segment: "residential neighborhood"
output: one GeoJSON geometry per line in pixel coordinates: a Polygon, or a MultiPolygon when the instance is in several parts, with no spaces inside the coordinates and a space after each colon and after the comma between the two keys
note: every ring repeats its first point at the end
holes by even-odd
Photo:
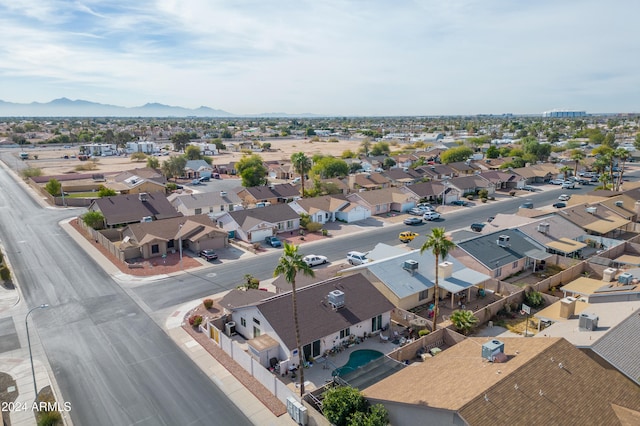
{"type": "Polygon", "coordinates": [[[313,144],[304,137],[278,141],[276,130],[297,131],[284,123],[259,126],[240,123],[225,141],[194,126],[167,136],[150,128],[133,143],[61,143],[72,131],[51,133],[52,124],[38,123],[32,147],[7,140],[0,149],[3,163],[21,186],[17,188],[59,215],[61,234],[88,255],[154,318],[164,333],[206,354],[205,362],[220,368],[272,424],[330,424],[326,414],[335,388],[356,390],[367,403],[384,410],[389,424],[489,424],[499,420],[519,424],[633,424],[640,416],[640,373],[634,354],[640,353],[637,331],[640,300],[640,170],[633,160],[637,151],[620,148],[637,135],[637,121],[619,117],[616,123],[594,120],[588,126],[546,121],[567,133],[560,139],[527,136],[489,121],[475,131],[438,132],[436,138],[404,131],[402,122],[380,134],[368,130],[324,132],[319,121],[313,144]],[[335,155],[298,149],[297,143],[321,151],[341,138],[350,152],[335,155]],[[604,139],[614,128],[619,129],[613,142],[604,139]]]}

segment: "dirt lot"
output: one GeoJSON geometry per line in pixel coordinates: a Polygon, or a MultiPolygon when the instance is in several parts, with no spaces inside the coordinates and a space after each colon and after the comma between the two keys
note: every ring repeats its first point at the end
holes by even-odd
{"type": "MultiPolygon", "coordinates": [[[[265,160],[288,160],[293,153],[303,151],[308,155],[321,154],[339,156],[346,150],[357,152],[360,146],[361,140],[342,140],[338,142],[314,142],[304,139],[294,140],[270,140],[272,147],[270,151],[257,153],[265,160]]],[[[74,158],[64,159],[64,154],[69,156],[78,154],[77,148],[50,148],[44,147],[24,150],[29,153],[29,159],[25,161],[29,167],[40,168],[44,176],[72,173],[76,167],[89,163],[74,158]],[[37,160],[33,159],[35,155],[39,156],[37,160]]],[[[117,157],[99,157],[97,163],[97,169],[92,172],[108,172],[128,170],[145,166],[145,162],[134,162],[127,156],[119,156],[117,157]]],[[[240,159],[244,155],[241,153],[224,152],[214,157],[213,164],[226,164],[240,159]]],[[[161,164],[167,157],[160,157],[161,164]]]]}

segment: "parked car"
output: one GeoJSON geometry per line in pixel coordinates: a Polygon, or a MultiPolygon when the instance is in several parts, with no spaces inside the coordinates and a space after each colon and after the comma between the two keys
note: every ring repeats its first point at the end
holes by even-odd
{"type": "Polygon", "coordinates": [[[404,224],[409,225],[418,225],[423,223],[423,220],[419,217],[409,217],[403,221],[404,224]]]}
{"type": "Polygon", "coordinates": [[[417,236],[419,235],[418,233],[410,231],[400,232],[399,237],[400,241],[404,243],[407,243],[411,241],[417,236]]]}
{"type": "Polygon", "coordinates": [[[563,208],[567,206],[568,205],[564,202],[558,202],[553,204],[553,207],[558,208],[563,208]]]}
{"type": "Polygon", "coordinates": [[[213,173],[212,176],[213,179],[221,179],[220,174],[218,173],[213,173]]]}
{"type": "Polygon", "coordinates": [[[488,223],[491,223],[495,218],[494,216],[490,216],[487,220],[488,223]]]}
{"type": "Polygon", "coordinates": [[[274,236],[269,236],[265,238],[265,243],[273,247],[277,248],[282,247],[282,243],[278,237],[274,236]]]}
{"type": "Polygon", "coordinates": [[[198,179],[193,179],[191,183],[193,185],[200,185],[203,183],[198,179]]]}
{"type": "Polygon", "coordinates": [[[478,232],[481,232],[485,226],[485,224],[483,223],[474,223],[470,225],[471,230],[478,232]]]}
{"type": "Polygon", "coordinates": [[[550,184],[557,185],[562,185],[564,182],[564,180],[560,179],[553,179],[549,181],[550,184]]]}
{"type": "Polygon", "coordinates": [[[416,207],[414,207],[407,212],[412,215],[419,216],[423,215],[426,211],[423,209],[416,207]]]}
{"type": "Polygon", "coordinates": [[[310,267],[316,266],[318,265],[325,264],[329,261],[328,260],[326,256],[318,255],[308,255],[303,257],[303,261],[310,267]]]}
{"type": "Polygon", "coordinates": [[[575,183],[572,181],[564,181],[562,184],[561,188],[564,189],[575,189],[575,183]]]}
{"type": "Polygon", "coordinates": [[[360,265],[368,262],[367,253],[365,253],[354,251],[352,251],[347,253],[347,261],[352,265],[360,265]]]}
{"type": "Polygon", "coordinates": [[[214,260],[218,259],[218,255],[211,249],[205,249],[200,251],[199,255],[204,258],[208,261],[214,260]]]}
{"type": "Polygon", "coordinates": [[[533,209],[533,203],[531,202],[524,202],[526,203],[522,203],[519,207],[520,208],[533,209]]]}
{"type": "Polygon", "coordinates": [[[429,203],[420,203],[416,205],[416,207],[421,208],[428,210],[434,210],[433,206],[429,203]]]}
{"type": "Polygon", "coordinates": [[[539,189],[535,187],[530,185],[526,185],[521,189],[527,191],[534,192],[538,190],[539,189]]]}
{"type": "Polygon", "coordinates": [[[436,212],[430,211],[432,212],[428,212],[424,213],[423,218],[425,220],[431,221],[440,218],[440,214],[436,212]]]}
{"type": "Polygon", "coordinates": [[[559,201],[568,201],[571,197],[570,195],[566,194],[561,194],[558,198],[559,201]]]}
{"type": "Polygon", "coordinates": [[[468,203],[464,200],[456,200],[449,203],[452,205],[462,206],[466,206],[467,204],[468,203]]]}
{"type": "Polygon", "coordinates": [[[211,180],[210,176],[203,176],[199,178],[200,182],[207,182],[211,180]]]}

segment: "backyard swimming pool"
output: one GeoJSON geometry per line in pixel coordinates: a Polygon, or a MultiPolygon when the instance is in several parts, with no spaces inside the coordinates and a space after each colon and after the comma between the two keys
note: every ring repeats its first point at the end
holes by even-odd
{"type": "Polygon", "coordinates": [[[366,350],[356,350],[350,354],[348,362],[344,365],[336,369],[332,372],[332,376],[343,376],[346,374],[356,370],[356,369],[365,365],[372,361],[381,357],[384,355],[383,353],[375,350],[364,349],[366,350]]]}

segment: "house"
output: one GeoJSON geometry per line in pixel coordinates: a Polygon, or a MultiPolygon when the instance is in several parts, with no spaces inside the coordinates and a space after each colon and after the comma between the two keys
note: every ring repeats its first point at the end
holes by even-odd
{"type": "Polygon", "coordinates": [[[530,166],[512,169],[512,172],[517,174],[526,179],[526,184],[540,183],[544,183],[556,178],[558,173],[547,168],[542,168],[537,165],[530,166]]]}
{"type": "Polygon", "coordinates": [[[233,192],[221,191],[219,192],[209,192],[185,194],[173,194],[167,197],[176,210],[186,216],[205,214],[219,215],[221,213],[229,211],[233,211],[242,207],[241,205],[242,201],[238,195],[233,192]]]}
{"type": "Polygon", "coordinates": [[[526,184],[526,179],[520,175],[507,171],[500,171],[495,170],[491,171],[482,171],[479,175],[493,184],[496,190],[503,190],[522,189],[526,184]]]}
{"type": "Polygon", "coordinates": [[[273,179],[284,180],[289,180],[293,178],[295,171],[292,164],[288,162],[284,163],[280,162],[276,162],[272,163],[266,162],[268,170],[268,174],[269,178],[273,179]]]}
{"type": "MultiPolygon", "coordinates": [[[[420,254],[420,250],[414,250],[389,257],[377,260],[343,270],[340,274],[345,274],[354,272],[361,273],[383,294],[398,308],[408,310],[435,300],[434,288],[435,276],[435,256],[429,251],[420,254]]],[[[452,310],[456,300],[471,300],[470,292],[472,287],[491,278],[487,275],[483,274],[468,268],[451,256],[446,258],[438,264],[439,280],[439,289],[438,300],[450,298],[452,310]]]]}
{"type": "MultiPolygon", "coordinates": [[[[390,324],[390,317],[393,306],[375,287],[360,274],[355,274],[350,276],[335,278],[300,288],[296,293],[301,342],[304,359],[317,358],[329,350],[354,336],[363,337],[365,333],[375,333],[390,324]]],[[[252,348],[252,340],[267,335],[277,342],[277,350],[270,355],[281,360],[289,360],[289,365],[297,366],[301,363],[297,347],[292,308],[292,294],[289,290],[255,304],[233,309],[230,318],[236,323],[236,332],[248,340],[248,345],[252,348]]],[[[263,358],[258,351],[249,350],[255,358],[263,358]]]]}
{"type": "Polygon", "coordinates": [[[346,196],[350,202],[359,204],[370,210],[372,215],[382,214],[394,211],[401,212],[405,212],[411,209],[418,202],[418,198],[410,191],[404,188],[389,188],[353,193],[346,196]]]}
{"type": "Polygon", "coordinates": [[[612,238],[626,231],[631,222],[629,219],[622,217],[610,209],[599,205],[588,205],[576,205],[560,210],[558,214],[579,226],[587,233],[593,235],[599,235],[612,238]]]}
{"type": "Polygon", "coordinates": [[[580,257],[583,253],[583,249],[588,246],[581,241],[585,231],[559,214],[554,214],[535,221],[518,226],[519,231],[528,236],[535,241],[545,246],[548,252],[571,257],[580,257]]]}
{"type": "Polygon", "coordinates": [[[351,191],[356,191],[361,189],[366,190],[372,190],[386,188],[390,186],[390,180],[378,172],[366,172],[362,173],[350,174],[347,178],[348,185],[351,191]]]}
{"type": "Polygon", "coordinates": [[[632,222],[638,222],[638,207],[640,203],[637,203],[637,198],[630,196],[631,194],[640,193],[640,191],[635,190],[628,195],[624,194],[608,198],[598,203],[600,205],[611,210],[611,211],[624,218],[632,222]]]}
{"type": "Polygon", "coordinates": [[[269,206],[245,210],[226,212],[216,219],[218,226],[228,232],[231,237],[251,243],[262,242],[267,236],[271,236],[283,232],[289,232],[298,231],[300,223],[300,216],[288,204],[275,204],[269,206]]]}
{"type": "Polygon", "coordinates": [[[132,170],[121,172],[111,178],[106,186],[122,194],[130,194],[158,192],[165,193],[167,180],[159,171],[151,168],[138,168],[132,170]]]}
{"type": "Polygon", "coordinates": [[[388,411],[390,424],[451,425],[523,424],[586,425],[628,425],[636,423],[640,415],[640,388],[616,371],[607,369],[562,338],[524,338],[502,337],[498,338],[469,338],[410,368],[406,368],[362,390],[363,394],[370,404],[383,404],[388,411]],[[432,390],[437,383],[437,393],[432,390]]]}
{"type": "Polygon", "coordinates": [[[443,198],[445,203],[449,203],[458,200],[461,195],[457,189],[445,184],[444,182],[424,182],[407,186],[406,189],[414,193],[420,202],[424,202],[441,203],[443,198]]]}
{"type": "Polygon", "coordinates": [[[105,227],[111,228],[144,221],[159,220],[183,216],[171,204],[163,193],[156,192],[152,193],[129,194],[105,197],[93,200],[87,210],[100,212],[104,217],[105,227]]]}
{"type": "Polygon", "coordinates": [[[552,254],[547,253],[544,246],[532,240],[517,229],[507,229],[467,240],[458,242],[456,247],[449,254],[468,267],[491,277],[501,280],[523,270],[536,267],[538,262],[550,258],[552,254]]]}
{"type": "Polygon", "coordinates": [[[201,250],[223,248],[228,245],[228,234],[217,228],[213,222],[206,216],[193,216],[189,217],[181,217],[130,224],[122,232],[122,241],[118,248],[126,253],[125,259],[140,257],[146,259],[166,255],[169,251],[174,252],[183,249],[197,253],[201,250]]]}
{"type": "Polygon", "coordinates": [[[236,194],[242,199],[244,204],[249,205],[254,205],[261,202],[268,202],[272,204],[281,203],[285,203],[294,199],[300,196],[300,192],[298,188],[288,183],[283,184],[266,185],[242,188],[236,194]]]}
{"type": "Polygon", "coordinates": [[[305,214],[309,215],[312,221],[323,224],[328,222],[332,222],[336,220],[336,214],[351,204],[344,196],[327,195],[318,197],[300,199],[289,203],[289,206],[299,214],[305,214]]]}
{"type": "Polygon", "coordinates": [[[400,168],[392,168],[388,170],[381,173],[389,180],[391,185],[396,187],[400,186],[404,186],[416,183],[422,179],[422,175],[410,169],[404,170],[400,168]]]}
{"type": "Polygon", "coordinates": [[[435,180],[441,180],[455,177],[456,173],[454,169],[447,165],[439,164],[432,164],[434,165],[420,166],[415,169],[424,175],[422,176],[427,176],[435,180]]]}
{"type": "Polygon", "coordinates": [[[203,160],[187,160],[184,171],[184,176],[188,179],[196,179],[202,177],[211,177],[213,172],[213,168],[210,164],[203,160]]]}
{"type": "Polygon", "coordinates": [[[459,193],[464,195],[471,194],[477,194],[481,190],[486,190],[489,196],[495,195],[495,185],[480,175],[470,175],[468,176],[464,176],[448,179],[447,182],[449,186],[456,189],[459,193]]]}
{"type": "Polygon", "coordinates": [[[470,162],[459,162],[449,163],[448,166],[453,169],[456,175],[459,176],[473,175],[475,173],[480,171],[481,169],[470,162]]]}

